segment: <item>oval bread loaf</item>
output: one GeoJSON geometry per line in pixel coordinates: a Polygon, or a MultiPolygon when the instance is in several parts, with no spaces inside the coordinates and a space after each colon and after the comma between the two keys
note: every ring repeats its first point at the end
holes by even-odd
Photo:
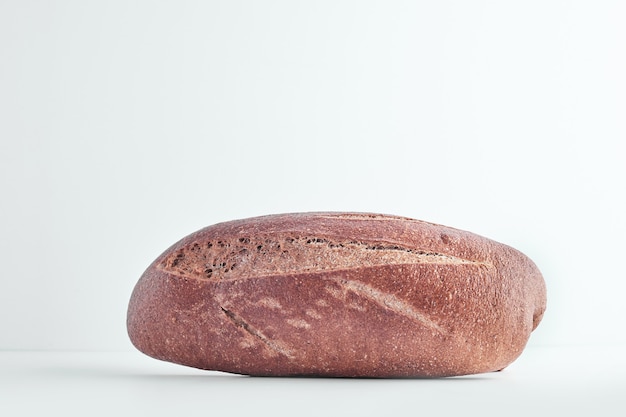
{"type": "Polygon", "coordinates": [[[504,369],[521,354],[533,329],[539,324],[546,306],[546,291],[543,279],[534,262],[515,249],[468,232],[412,219],[383,215],[351,213],[304,213],[267,216],[217,224],[187,236],[159,256],[139,279],[130,301],[126,326],[132,343],[143,353],[159,359],[198,368],[258,376],[433,377],[472,374],[504,369]]]}

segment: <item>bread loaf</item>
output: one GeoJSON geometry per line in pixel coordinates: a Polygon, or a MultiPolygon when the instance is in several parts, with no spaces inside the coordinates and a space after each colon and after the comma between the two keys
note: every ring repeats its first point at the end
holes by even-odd
{"type": "Polygon", "coordinates": [[[343,213],[304,213],[267,216],[216,224],[187,236],[160,255],[139,279],[130,301],[126,326],[132,343],[141,351],[155,358],[198,368],[258,376],[437,377],[479,373],[503,369],[520,355],[533,329],[539,324],[546,306],[546,290],[542,276],[533,262],[515,249],[468,232],[408,218],[373,214],[343,213]]]}

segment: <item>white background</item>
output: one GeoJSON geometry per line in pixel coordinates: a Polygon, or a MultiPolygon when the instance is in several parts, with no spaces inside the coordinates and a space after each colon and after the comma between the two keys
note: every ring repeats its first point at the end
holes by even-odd
{"type": "Polygon", "coordinates": [[[195,230],[217,222],[271,213],[328,210],[379,212],[413,217],[468,230],[516,247],[531,257],[543,271],[548,289],[548,308],[544,321],[530,339],[530,346],[610,345],[626,343],[624,293],[626,134],[626,4],[619,1],[168,1],[1,1],[0,6],[0,297],[0,350],[133,350],[125,331],[126,306],[133,286],[147,265],[172,243],[195,230]]]}

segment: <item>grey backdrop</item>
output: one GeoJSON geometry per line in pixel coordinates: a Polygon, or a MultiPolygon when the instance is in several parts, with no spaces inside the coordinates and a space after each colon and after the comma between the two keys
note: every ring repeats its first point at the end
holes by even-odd
{"type": "Polygon", "coordinates": [[[368,211],[410,216],[476,232],[518,248],[533,258],[545,275],[549,291],[547,316],[529,343],[546,345],[626,343],[621,327],[626,316],[624,259],[626,62],[624,45],[626,5],[617,1],[531,1],[519,2],[461,1],[209,1],[4,1],[0,1],[0,292],[0,349],[131,350],[125,331],[126,304],[136,280],[156,256],[187,233],[216,222],[278,212],[330,210],[368,211]]]}

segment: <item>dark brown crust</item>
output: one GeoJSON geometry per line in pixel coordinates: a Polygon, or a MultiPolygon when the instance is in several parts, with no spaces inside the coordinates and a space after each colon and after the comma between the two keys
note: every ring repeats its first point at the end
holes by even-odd
{"type": "Polygon", "coordinates": [[[357,213],[303,213],[259,217],[218,224],[189,235],[160,255],[139,280],[130,301],[127,325],[131,340],[138,349],[152,357],[194,367],[253,375],[299,375],[357,377],[433,377],[469,374],[500,370],[518,357],[545,310],[546,294],[543,278],[531,260],[514,249],[474,234],[435,224],[400,217],[357,213]]]}

